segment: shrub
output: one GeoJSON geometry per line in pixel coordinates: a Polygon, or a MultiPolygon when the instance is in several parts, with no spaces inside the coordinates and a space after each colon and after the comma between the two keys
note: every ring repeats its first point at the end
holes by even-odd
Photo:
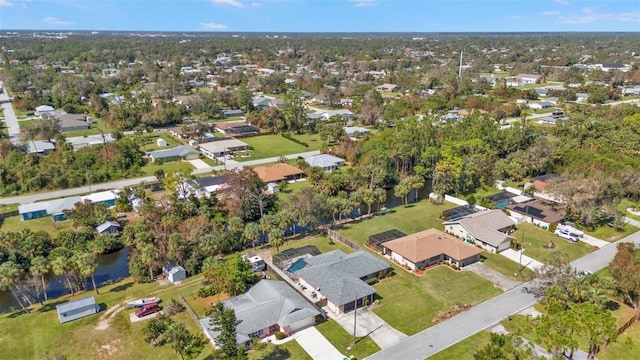
{"type": "Polygon", "coordinates": [[[279,331],[274,334],[276,339],[278,340],[282,340],[282,339],[286,338],[286,334],[285,334],[282,332],[279,331]]]}
{"type": "Polygon", "coordinates": [[[281,136],[289,140],[301,145],[305,147],[309,147],[309,145],[307,143],[294,138],[288,133],[281,133],[281,136]]]}
{"type": "Polygon", "coordinates": [[[177,313],[181,312],[185,310],[185,306],[173,298],[172,298],[167,301],[167,302],[164,307],[164,309],[167,315],[171,316],[177,313]]]}
{"type": "Polygon", "coordinates": [[[198,292],[198,296],[203,298],[211,296],[216,295],[216,293],[213,287],[209,286],[208,287],[204,287],[199,289],[198,292]]]}

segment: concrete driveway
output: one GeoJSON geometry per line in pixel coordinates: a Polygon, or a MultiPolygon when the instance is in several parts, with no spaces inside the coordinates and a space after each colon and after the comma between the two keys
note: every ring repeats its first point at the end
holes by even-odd
{"type": "Polygon", "coordinates": [[[469,271],[473,272],[482,277],[492,282],[495,286],[500,287],[503,291],[507,291],[521,284],[520,282],[501,273],[493,269],[485,264],[480,262],[476,262],[476,263],[463,267],[463,271],[469,271]]]}
{"type": "Polygon", "coordinates": [[[208,168],[210,167],[207,163],[200,159],[195,159],[191,160],[188,160],[186,161],[195,167],[195,169],[199,169],[208,168]]]}
{"type": "Polygon", "coordinates": [[[315,360],[342,360],[346,357],[340,353],[315,327],[310,327],[299,332],[294,335],[296,340],[305,351],[315,360]]]}
{"type": "MultiPolygon", "coordinates": [[[[393,328],[368,308],[364,307],[357,310],[356,319],[356,336],[361,337],[368,335],[382,350],[398,343],[402,340],[408,337],[408,336],[393,328]]],[[[354,312],[339,315],[334,318],[349,334],[353,334],[354,320],[354,312]]]]}
{"type": "Polygon", "coordinates": [[[526,246],[522,257],[519,251],[512,249],[508,249],[501,252],[500,251],[500,255],[504,256],[517,263],[520,263],[520,255],[521,257],[521,261],[521,265],[526,267],[532,270],[535,270],[544,265],[540,262],[531,258],[526,255],[526,246]]]}

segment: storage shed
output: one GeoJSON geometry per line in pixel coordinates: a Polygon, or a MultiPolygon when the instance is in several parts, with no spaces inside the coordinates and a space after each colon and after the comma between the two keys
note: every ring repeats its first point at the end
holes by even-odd
{"type": "Polygon", "coordinates": [[[100,311],[100,307],[95,301],[94,296],[89,297],[74,301],[61,304],[56,306],[58,316],[60,323],[65,323],[88,316],[94,314],[98,313],[100,311]]]}
{"type": "Polygon", "coordinates": [[[186,271],[182,266],[172,264],[168,264],[163,267],[163,274],[170,282],[175,284],[187,278],[186,271]]]}

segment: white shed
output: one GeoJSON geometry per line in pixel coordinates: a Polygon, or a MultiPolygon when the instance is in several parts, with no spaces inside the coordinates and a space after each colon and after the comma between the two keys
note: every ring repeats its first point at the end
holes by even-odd
{"type": "Polygon", "coordinates": [[[168,280],[174,284],[186,279],[186,271],[182,266],[172,264],[168,264],[163,267],[163,274],[168,280]]]}
{"type": "Polygon", "coordinates": [[[272,194],[276,194],[279,190],[279,186],[278,184],[274,182],[271,182],[266,185],[267,189],[268,192],[272,194]]]}
{"type": "Polygon", "coordinates": [[[162,138],[158,138],[156,141],[158,147],[165,147],[167,146],[167,142],[166,140],[162,138]]]}

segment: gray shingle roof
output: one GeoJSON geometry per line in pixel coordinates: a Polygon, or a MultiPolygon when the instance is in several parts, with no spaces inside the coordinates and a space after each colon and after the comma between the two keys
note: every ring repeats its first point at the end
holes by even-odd
{"type": "Polygon", "coordinates": [[[97,229],[98,233],[102,233],[111,227],[117,227],[118,229],[122,227],[120,225],[118,222],[112,221],[107,221],[102,224],[98,226],[97,225],[96,231],[97,229]]]}
{"type": "Polygon", "coordinates": [[[359,251],[348,255],[338,249],[305,260],[308,265],[295,273],[334,304],[341,306],[353,301],[356,297],[360,298],[376,293],[375,289],[364,282],[360,279],[390,268],[389,264],[364,251],[359,251]]]}
{"type": "Polygon", "coordinates": [[[445,222],[445,225],[450,224],[460,224],[475,238],[481,241],[496,247],[500,246],[505,241],[511,238],[510,236],[497,230],[515,225],[514,221],[500,210],[495,210],[491,210],[483,211],[469,215],[459,220],[445,222]]]}
{"type": "MultiPolygon", "coordinates": [[[[224,301],[225,307],[233,308],[238,322],[236,327],[238,344],[250,340],[248,335],[277,323],[282,328],[313,317],[320,314],[318,310],[311,305],[286,283],[281,281],[267,280],[262,280],[246,293],[224,301]]],[[[199,320],[208,333],[215,339],[218,334],[211,329],[209,317],[199,320]]]]}
{"type": "Polygon", "coordinates": [[[329,167],[338,166],[345,163],[345,159],[340,158],[329,154],[319,154],[321,155],[312,156],[304,160],[312,167],[317,166],[323,168],[327,168],[329,167]]]}
{"type": "Polygon", "coordinates": [[[178,156],[181,157],[191,153],[199,153],[198,151],[191,147],[184,145],[180,145],[171,149],[159,150],[150,152],[149,155],[154,159],[158,159],[169,158],[178,156]]]}

